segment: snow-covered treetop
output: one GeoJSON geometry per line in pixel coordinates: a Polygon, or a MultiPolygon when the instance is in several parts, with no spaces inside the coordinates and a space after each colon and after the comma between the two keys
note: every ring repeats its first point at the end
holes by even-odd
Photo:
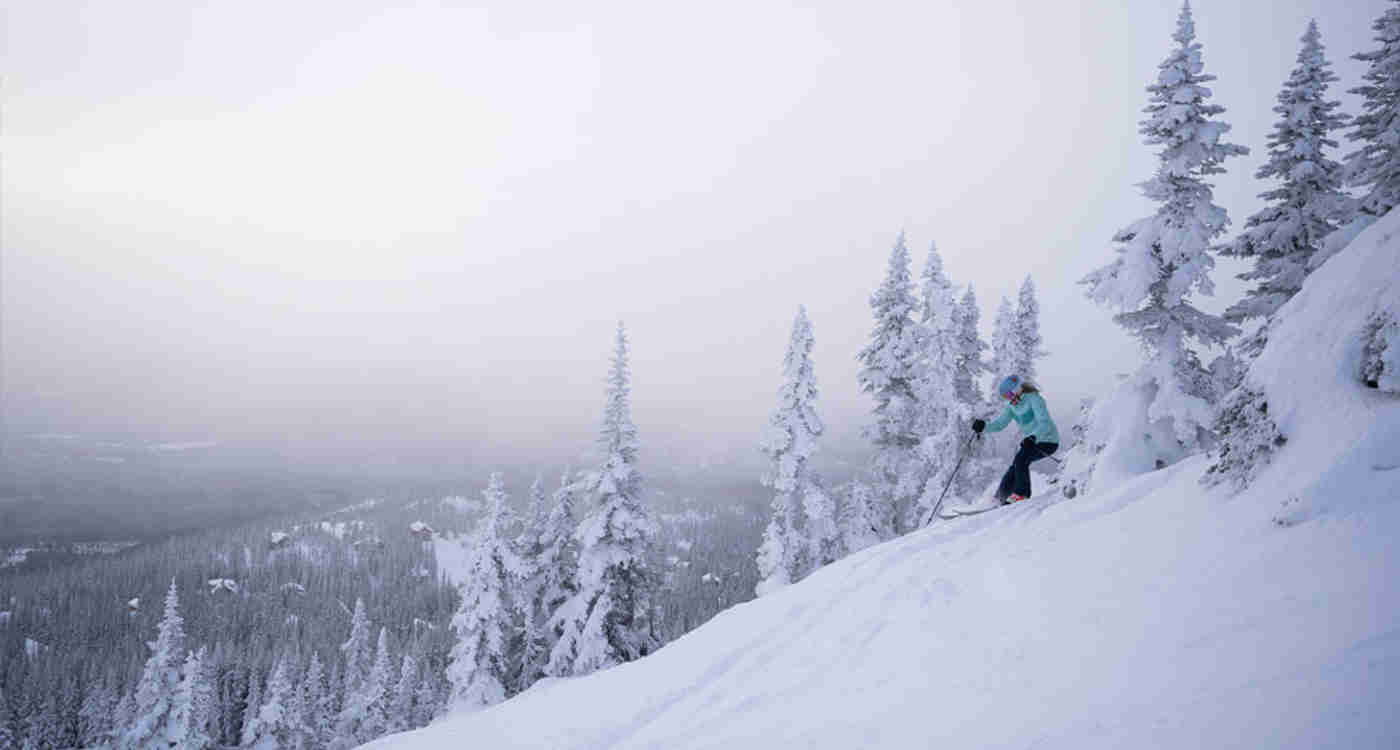
{"type": "Polygon", "coordinates": [[[1359,142],[1361,147],[1345,156],[1351,184],[1369,189],[1358,205],[1360,211],[1378,217],[1400,202],[1400,6],[1392,4],[1372,25],[1379,48],[1353,55],[1354,59],[1370,64],[1363,76],[1364,85],[1348,90],[1363,97],[1362,112],[1354,121],[1355,128],[1348,136],[1349,140],[1359,142]]]}
{"type": "Polygon", "coordinates": [[[1084,278],[1090,298],[1131,312],[1150,299],[1159,308],[1175,308],[1194,290],[1209,294],[1214,290],[1208,274],[1215,264],[1208,252],[1211,240],[1224,232],[1229,222],[1225,209],[1213,203],[1213,188],[1202,178],[1224,171],[1220,164],[1227,158],[1249,153],[1247,148],[1221,140],[1231,126],[1210,118],[1225,111],[1222,106],[1206,103],[1212,92],[1203,84],[1215,79],[1204,71],[1200,44],[1194,41],[1194,24],[1188,3],[1182,9],[1173,39],[1179,44],[1159,66],[1157,82],[1147,87],[1150,97],[1139,131],[1148,145],[1159,145],[1157,174],[1140,186],[1145,196],[1162,205],[1153,216],[1135,222],[1115,235],[1117,260],[1084,278]]]}
{"type": "Polygon", "coordinates": [[[994,322],[992,339],[990,343],[991,355],[990,365],[994,375],[992,386],[994,390],[998,379],[1015,372],[1015,349],[1017,341],[1017,331],[1015,311],[1008,297],[1002,297],[994,322]]]}
{"type": "Polygon", "coordinates": [[[1035,295],[1035,287],[1032,277],[1028,274],[1020,287],[1015,315],[1015,337],[1016,341],[1015,354],[1011,362],[1011,370],[1007,373],[998,373],[999,377],[1013,372],[1028,381],[1034,381],[1036,374],[1035,361],[1046,354],[1042,347],[1043,343],[1039,325],[1039,305],[1035,295]]]}
{"type": "Polygon", "coordinates": [[[611,362],[600,442],[609,460],[628,465],[635,464],[638,448],[638,433],[630,413],[630,381],[629,344],[623,323],[619,322],[617,327],[614,353],[611,362]]]}
{"type": "Polygon", "coordinates": [[[800,306],[794,321],[783,365],[784,382],[779,391],[779,405],[770,418],[770,427],[761,448],[774,464],[770,472],[764,476],[764,483],[780,492],[792,492],[796,490],[808,461],[816,449],[816,439],[824,432],[824,426],[815,409],[818,393],[811,355],[814,339],[812,326],[804,307],[800,306]]]}
{"type": "Polygon", "coordinates": [[[1119,259],[1085,278],[1091,299],[1133,311],[1151,296],[1159,306],[1171,309],[1194,290],[1209,294],[1214,290],[1208,275],[1215,264],[1207,251],[1211,240],[1225,231],[1229,221],[1224,209],[1214,204],[1212,187],[1202,178],[1224,171],[1220,164],[1227,158],[1248,153],[1248,148],[1222,141],[1231,126],[1211,118],[1224,112],[1224,107],[1206,102],[1213,92],[1203,84],[1215,78],[1205,73],[1200,44],[1194,41],[1194,24],[1188,3],[1182,9],[1173,39],[1179,44],[1159,66],[1157,81],[1146,88],[1151,95],[1139,131],[1148,145],[1161,145],[1155,177],[1139,185],[1147,198],[1162,204],[1155,215],[1138,221],[1114,235],[1119,259]]]}
{"type": "Polygon", "coordinates": [[[900,232],[889,256],[886,275],[881,285],[871,296],[870,303],[876,322],[869,344],[857,355],[863,366],[858,376],[863,391],[876,394],[880,402],[875,411],[880,412],[889,401],[887,390],[912,396],[913,363],[917,360],[917,343],[913,328],[913,314],[917,306],[910,271],[910,258],[904,233],[900,232]]]}
{"type": "Polygon", "coordinates": [[[1257,258],[1255,268],[1239,277],[1261,283],[1227,311],[1225,317],[1235,321],[1269,316],[1300,289],[1311,265],[1311,258],[1323,247],[1323,240],[1335,230],[1351,199],[1343,192],[1343,165],[1326,157],[1324,150],[1339,145],[1328,134],[1346,125],[1347,115],[1336,111],[1341,102],[1326,100],[1327,85],[1338,80],[1324,54],[1320,33],[1314,20],[1303,34],[1297,64],[1279,94],[1273,111],[1281,116],[1269,137],[1269,159],[1256,173],[1256,178],[1281,180],[1282,184],[1261,194],[1269,205],[1247,219],[1244,230],[1236,240],[1221,249],[1224,254],[1257,258]]]}
{"type": "Polygon", "coordinates": [[[157,640],[149,644],[154,653],[167,655],[172,659],[176,658],[183,647],[185,635],[183,627],[183,618],[179,612],[178,588],[173,577],[164,602],[164,610],[162,618],[158,625],[157,640]]]}

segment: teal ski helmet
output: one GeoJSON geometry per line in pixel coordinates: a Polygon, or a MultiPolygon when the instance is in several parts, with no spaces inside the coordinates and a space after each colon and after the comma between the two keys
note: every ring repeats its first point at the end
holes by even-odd
{"type": "Polygon", "coordinates": [[[1001,397],[1007,400],[1014,398],[1022,384],[1022,380],[1018,376],[1013,374],[1005,377],[1000,383],[998,387],[998,392],[1001,397]]]}

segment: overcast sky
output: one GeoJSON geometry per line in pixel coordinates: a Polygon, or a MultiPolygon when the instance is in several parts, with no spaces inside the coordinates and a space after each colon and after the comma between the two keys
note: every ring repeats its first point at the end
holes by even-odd
{"type": "MultiPolygon", "coordinates": [[[[1047,356],[1039,377],[1056,414],[1071,419],[1077,402],[1138,365],[1138,350],[1073,282],[1111,258],[1111,233],[1151,210],[1133,186],[1151,175],[1154,156],[1136,132],[1147,85],[1172,45],[1176,0],[842,3],[503,2],[487,4],[326,2],[97,2],[5,0],[3,119],[3,389],[11,429],[137,432],[172,437],[343,443],[445,453],[483,438],[507,453],[584,440],[598,420],[613,326],[624,319],[634,340],[635,416],[645,436],[682,433],[748,451],[774,403],[782,354],[797,304],[806,303],[816,330],[816,369],[833,440],[852,439],[871,403],[857,388],[855,356],[870,330],[869,300],[897,232],[907,230],[917,269],[934,240],[955,283],[976,285],[987,334],[997,303],[1031,273],[1039,288],[1047,356]]],[[[1370,26],[1384,0],[1198,0],[1197,33],[1234,141],[1253,149],[1215,182],[1237,229],[1254,209],[1275,94],[1291,69],[1308,18],[1317,17],[1349,112],[1362,67],[1348,55],[1373,48],[1370,26]]],[[[1236,292],[1227,264],[1216,271],[1222,297],[1236,292]]]]}

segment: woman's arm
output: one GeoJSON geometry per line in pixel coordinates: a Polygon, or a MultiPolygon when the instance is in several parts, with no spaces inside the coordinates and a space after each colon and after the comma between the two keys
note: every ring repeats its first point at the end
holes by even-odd
{"type": "Polygon", "coordinates": [[[1013,418],[1013,414],[1012,410],[1009,406],[1004,409],[1000,415],[986,424],[985,430],[989,432],[997,432],[1003,429],[1010,423],[1013,418]]]}

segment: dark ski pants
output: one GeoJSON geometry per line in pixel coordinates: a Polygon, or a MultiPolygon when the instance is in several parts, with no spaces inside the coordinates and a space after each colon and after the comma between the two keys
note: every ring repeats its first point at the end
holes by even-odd
{"type": "Polygon", "coordinates": [[[1031,462],[1047,457],[1058,449],[1058,443],[1036,442],[1032,448],[1021,444],[1012,463],[1001,480],[997,493],[997,499],[1004,500],[1013,493],[1026,497],[1031,497],[1031,479],[1029,469],[1031,462]]]}

